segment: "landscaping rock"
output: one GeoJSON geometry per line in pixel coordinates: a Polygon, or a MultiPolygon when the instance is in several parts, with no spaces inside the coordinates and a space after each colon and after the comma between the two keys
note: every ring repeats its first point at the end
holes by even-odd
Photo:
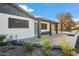
{"type": "Polygon", "coordinates": [[[37,47],[41,48],[42,46],[39,44],[31,44],[35,47],[37,47]]]}
{"type": "MultiPolygon", "coordinates": [[[[34,47],[34,50],[30,53],[25,52],[23,46],[15,45],[7,45],[9,46],[4,46],[0,47],[0,54],[1,52],[0,56],[43,56],[43,55],[42,51],[40,47],[34,47]]],[[[49,56],[63,56],[63,54],[62,54],[60,49],[52,49],[52,54],[49,56]]]]}
{"type": "Polygon", "coordinates": [[[62,56],[63,54],[62,55],[61,50],[57,49],[53,49],[52,51],[52,55],[55,56],[62,56]]]}
{"type": "Polygon", "coordinates": [[[8,53],[0,53],[0,56],[10,56],[10,54],[8,53]]]}
{"type": "Polygon", "coordinates": [[[61,47],[57,45],[53,45],[52,49],[60,49],[61,51],[61,47]]]}
{"type": "Polygon", "coordinates": [[[40,48],[34,48],[34,51],[32,52],[32,56],[42,56],[42,52],[40,48]]]}

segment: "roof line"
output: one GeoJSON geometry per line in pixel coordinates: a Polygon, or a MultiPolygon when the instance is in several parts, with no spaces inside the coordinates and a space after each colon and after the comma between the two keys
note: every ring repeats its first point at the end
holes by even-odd
{"type": "Polygon", "coordinates": [[[19,7],[16,3],[8,3],[8,4],[13,6],[19,10],[20,11],[27,15],[31,18],[35,20],[39,20],[39,19],[43,21],[55,23],[59,23],[57,22],[48,20],[44,18],[38,18],[34,17],[31,13],[26,12],[23,8],[19,7]]]}

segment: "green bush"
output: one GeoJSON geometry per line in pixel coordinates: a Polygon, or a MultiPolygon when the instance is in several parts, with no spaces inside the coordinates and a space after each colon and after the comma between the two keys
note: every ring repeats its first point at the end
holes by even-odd
{"type": "Polygon", "coordinates": [[[49,41],[46,39],[40,42],[40,44],[44,47],[42,48],[43,54],[47,56],[47,55],[51,55],[51,52],[52,48],[49,41]]]}
{"type": "Polygon", "coordinates": [[[44,31],[46,32],[42,32],[41,35],[46,35],[50,33],[49,31],[44,31]]]}
{"type": "Polygon", "coordinates": [[[6,39],[6,35],[2,34],[1,36],[0,34],[0,41],[4,41],[6,39]]]}
{"type": "Polygon", "coordinates": [[[7,41],[6,44],[8,46],[12,45],[12,41],[7,41]]]}
{"type": "Polygon", "coordinates": [[[25,52],[30,53],[34,50],[34,48],[32,44],[30,43],[25,43],[23,47],[25,52]]]}

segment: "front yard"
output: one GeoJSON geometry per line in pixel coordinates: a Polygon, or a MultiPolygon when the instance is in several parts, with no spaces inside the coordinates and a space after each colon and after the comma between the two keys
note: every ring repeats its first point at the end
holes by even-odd
{"type": "MultiPolygon", "coordinates": [[[[8,46],[4,46],[0,47],[0,56],[43,56],[43,54],[41,48],[37,47],[36,48],[35,46],[33,51],[29,53],[25,52],[23,46],[19,46],[15,45],[13,48],[13,45],[9,45],[11,46],[6,47],[8,46]]],[[[61,55],[59,56],[63,55],[59,49],[54,49],[51,51],[51,55],[49,56],[55,56],[53,55],[57,56],[55,55],[61,55]]]]}
{"type": "MultiPolygon", "coordinates": [[[[71,36],[67,36],[67,33],[61,33],[57,34],[53,33],[52,36],[47,35],[43,35],[39,40],[37,37],[27,39],[23,39],[18,41],[14,40],[16,41],[9,41],[5,42],[5,44],[0,45],[0,56],[75,56],[79,55],[79,50],[75,49],[71,46],[74,46],[72,45],[74,42],[74,37],[73,39],[71,38],[72,39],[68,38],[71,36]]],[[[76,41],[75,42],[76,44],[76,41]]]]}

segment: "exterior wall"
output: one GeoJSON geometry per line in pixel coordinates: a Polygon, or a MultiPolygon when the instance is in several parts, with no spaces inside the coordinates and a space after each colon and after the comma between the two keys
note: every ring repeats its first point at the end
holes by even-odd
{"type": "Polygon", "coordinates": [[[55,26],[55,24],[52,24],[52,33],[56,33],[55,26]]]}
{"type": "Polygon", "coordinates": [[[52,24],[52,31],[55,31],[55,24],[52,24]]]}
{"type": "Polygon", "coordinates": [[[43,23],[47,24],[47,29],[43,29],[43,31],[41,28],[41,32],[49,31],[49,26],[50,28],[49,24],[50,26],[49,22],[45,22],[41,21],[41,23],[43,23]]]}
{"type": "Polygon", "coordinates": [[[61,31],[61,24],[58,24],[58,31],[61,31]]]}
{"type": "Polygon", "coordinates": [[[13,15],[0,13],[0,34],[7,34],[9,38],[11,34],[12,36],[13,34],[13,38],[16,34],[17,35],[17,39],[22,39],[27,38],[34,37],[34,20],[30,18],[21,17],[19,16],[15,16],[13,15]],[[20,19],[27,20],[29,20],[29,28],[8,28],[8,17],[20,19]]]}
{"type": "MultiPolygon", "coordinates": [[[[42,22],[40,23],[44,23],[47,24],[47,29],[41,29],[41,33],[44,32],[49,31],[49,24],[50,26],[49,22],[40,21],[42,22]]],[[[37,21],[33,21],[36,22],[37,24],[37,21]]]]}

